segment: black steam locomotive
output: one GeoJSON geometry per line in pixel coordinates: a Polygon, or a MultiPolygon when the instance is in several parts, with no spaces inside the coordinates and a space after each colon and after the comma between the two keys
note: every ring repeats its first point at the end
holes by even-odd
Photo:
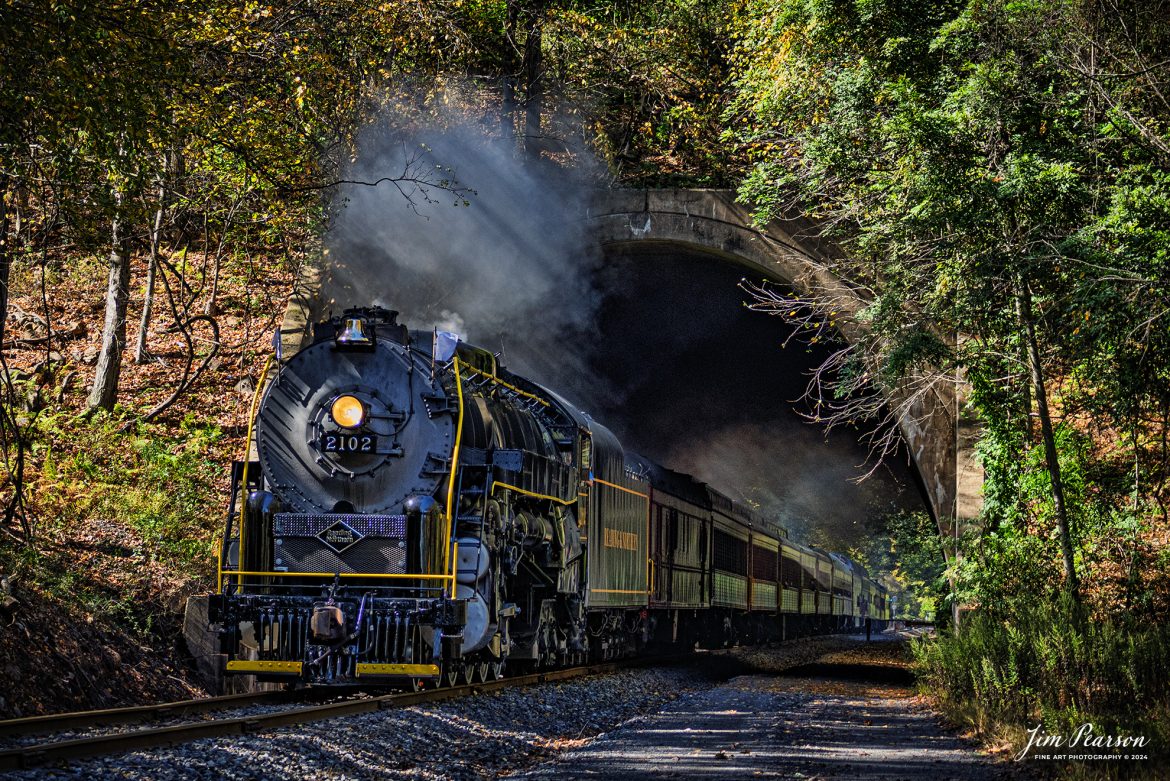
{"type": "Polygon", "coordinates": [[[847,629],[866,619],[881,623],[890,617],[886,591],[849,560],[791,543],[782,529],[697,480],[626,452],[613,434],[559,396],[502,368],[492,353],[435,333],[408,331],[385,309],[364,307],[316,325],[310,345],[278,364],[254,410],[251,458],[234,464],[232,497],[221,546],[218,594],[211,596],[210,621],[219,633],[227,674],[251,674],[262,680],[331,684],[477,681],[499,677],[506,665],[533,668],[629,655],[650,643],[722,644],[847,629]]]}

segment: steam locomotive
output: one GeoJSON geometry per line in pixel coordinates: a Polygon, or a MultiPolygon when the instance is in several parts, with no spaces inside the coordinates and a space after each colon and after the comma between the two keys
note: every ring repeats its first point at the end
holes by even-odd
{"type": "Polygon", "coordinates": [[[316,325],[308,346],[277,362],[275,373],[253,401],[249,459],[233,464],[231,500],[220,547],[218,591],[210,597],[209,618],[231,675],[255,675],[259,680],[319,684],[432,685],[493,679],[508,666],[532,669],[630,655],[651,644],[722,645],[841,630],[891,618],[886,591],[846,558],[794,544],[779,526],[695,479],[628,452],[610,431],[546,388],[507,371],[492,353],[439,333],[410,331],[385,308],[357,308],[316,325]]]}

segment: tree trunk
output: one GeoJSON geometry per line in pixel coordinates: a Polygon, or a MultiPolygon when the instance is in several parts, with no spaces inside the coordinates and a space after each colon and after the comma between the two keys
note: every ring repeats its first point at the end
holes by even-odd
{"type": "MultiPolygon", "coordinates": [[[[1022,408],[1025,428],[1024,437],[1024,443],[1025,449],[1030,448],[1034,440],[1034,432],[1032,420],[1032,408],[1031,389],[1026,382],[1022,390],[1023,397],[1022,402],[1022,408]]],[[[1030,320],[1030,313],[1025,313],[1024,306],[1024,295],[1017,294],[1015,302],[1016,313],[1019,323],[1024,324],[1030,320]]],[[[1026,366],[1031,367],[1031,354],[1027,343],[1023,346],[1021,358],[1026,366]]]]}
{"type": "Polygon", "coordinates": [[[158,263],[158,253],[162,223],[165,211],[165,187],[160,183],[159,192],[159,206],[156,212],[150,238],[150,253],[147,279],[142,312],[136,344],[134,360],[140,364],[148,359],[147,340],[152,314],[154,296],[158,263]]]}
{"type": "MultiPolygon", "coordinates": [[[[217,307],[218,285],[220,273],[221,257],[218,251],[213,257],[213,271],[210,295],[204,305],[204,314],[210,316],[214,316],[219,313],[217,307]]],[[[227,230],[225,225],[225,231],[227,230]]]]}
{"type": "Polygon", "coordinates": [[[503,73],[502,92],[502,107],[500,121],[501,141],[514,151],[516,139],[515,117],[516,105],[516,31],[518,19],[518,0],[506,0],[505,35],[502,68],[503,73]]]}
{"type": "MultiPolygon", "coordinates": [[[[247,175],[245,174],[243,193],[235,200],[224,220],[212,260],[212,274],[211,291],[204,308],[204,315],[214,318],[218,313],[218,289],[224,249],[235,214],[250,192],[247,175]]],[[[206,221],[205,224],[205,258],[209,250],[209,235],[206,231],[206,221]]]]}
{"type": "Polygon", "coordinates": [[[528,12],[527,34],[524,52],[524,71],[526,83],[525,122],[525,149],[530,157],[539,158],[542,149],[541,130],[541,116],[543,104],[543,87],[542,78],[543,56],[542,46],[543,2],[534,2],[528,12]]]}
{"type": "MultiPolygon", "coordinates": [[[[1034,435],[1032,394],[1031,387],[1031,356],[1026,339],[1021,340],[1019,360],[1028,370],[1030,379],[1022,384],[1022,398],[1021,411],[1024,427],[1021,444],[1022,452],[1025,456],[1032,449],[1035,439],[1034,435]]],[[[1021,518],[1026,516],[1028,499],[1021,485],[1017,481],[1016,490],[1016,508],[1021,518]]],[[[1023,306],[1023,295],[1015,295],[1015,308],[1018,322],[1022,326],[1027,320],[1023,306]]]]}
{"type": "Polygon", "coordinates": [[[9,219],[7,205],[9,190],[9,178],[7,174],[0,173],[0,350],[4,341],[9,295],[9,284],[11,264],[11,256],[9,236],[9,219]]]}
{"type": "Polygon", "coordinates": [[[1076,572],[1061,471],[1047,399],[1043,369],[1035,329],[1030,288],[1026,282],[1019,281],[1017,292],[1017,308],[1023,324],[1034,399],[1038,415],[1045,452],[1046,465],[1051,479],[1054,509],[1062,551],[1066,588],[1074,600],[1079,600],[1079,586],[1076,572]]]}
{"type": "MultiPolygon", "coordinates": [[[[122,354],[126,340],[126,321],[130,272],[130,243],[127,229],[120,213],[116,213],[112,221],[112,235],[105,317],[102,335],[102,345],[95,372],[95,380],[87,402],[90,409],[99,408],[111,411],[116,401],[122,354]]],[[[120,208],[121,197],[116,200],[120,208]]]]}

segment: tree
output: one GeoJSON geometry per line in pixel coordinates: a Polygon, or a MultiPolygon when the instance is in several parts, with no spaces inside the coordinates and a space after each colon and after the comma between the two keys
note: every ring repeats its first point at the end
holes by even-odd
{"type": "Polygon", "coordinates": [[[573,131],[591,141],[593,152],[609,164],[611,175],[627,183],[725,185],[735,180],[740,164],[720,138],[735,23],[741,4],[711,0],[671,0],[659,3],[620,3],[566,2],[551,5],[543,33],[549,90],[558,93],[560,114],[580,119],[573,131]]]}
{"type": "MultiPolygon", "coordinates": [[[[986,428],[987,478],[989,528],[1030,530],[1048,540],[1044,526],[1055,527],[1063,588],[1077,594],[1080,549],[1094,511],[1068,500],[1061,441],[1078,406],[1128,411],[1129,427],[1164,399],[1133,366],[1165,366],[1164,342],[1147,326],[1167,315],[1164,257],[1144,228],[1120,239],[1118,213],[1133,208],[1132,187],[1159,194],[1138,224],[1166,226],[1162,182],[1152,171],[1165,157],[1168,109],[1161,89],[1170,71],[1161,57],[1170,27],[1164,13],[1142,5],[980,2],[880,4],[827,0],[761,0],[751,3],[736,56],[737,96],[728,118],[737,125],[733,136],[757,162],[740,191],[765,220],[795,208],[813,213],[846,250],[830,269],[871,301],[864,314],[868,356],[847,355],[824,403],[845,403],[859,382],[888,386],[917,371],[948,377],[960,369],[971,381],[986,428]],[[1046,496],[1025,495],[1020,475],[1037,435],[1046,496]]],[[[1168,473],[1165,457],[1154,474],[1168,473]]]]}
{"type": "MultiPolygon", "coordinates": [[[[109,272],[106,296],[106,307],[101,346],[97,362],[94,381],[87,402],[89,407],[112,410],[116,401],[122,354],[125,347],[127,310],[129,294],[131,245],[128,226],[121,215],[115,214],[111,221],[111,245],[109,257],[109,272]]],[[[120,205],[124,199],[116,196],[115,202],[120,205]]]]}

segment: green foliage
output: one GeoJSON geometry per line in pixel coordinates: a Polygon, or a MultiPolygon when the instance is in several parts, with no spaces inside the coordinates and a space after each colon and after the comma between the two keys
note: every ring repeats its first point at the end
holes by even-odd
{"type": "Polygon", "coordinates": [[[1048,733],[1067,734],[1090,721],[1099,733],[1147,736],[1156,750],[1163,750],[1170,735],[1164,715],[1170,703],[1165,685],[1165,660],[1170,657],[1170,627],[1154,625],[1136,627],[1110,620],[1089,622],[1079,608],[1063,599],[1036,601],[1007,612],[978,611],[965,617],[959,633],[943,633],[915,642],[914,652],[922,681],[948,703],[979,712],[971,719],[978,724],[1005,723],[1026,730],[1041,724],[1048,733]]]}
{"type": "Polygon", "coordinates": [[[394,3],[327,0],[306,6],[259,2],[103,2],[60,5],[33,2],[13,6],[0,33],[0,52],[16,77],[0,84],[0,107],[7,119],[0,131],[0,162],[12,188],[36,191],[43,211],[66,224],[84,246],[97,246],[106,240],[111,213],[118,211],[129,224],[145,225],[154,210],[158,181],[179,214],[201,212],[210,220],[212,231],[236,226],[262,248],[283,247],[282,232],[304,230],[306,216],[316,216],[319,190],[336,177],[350,150],[354,129],[364,121],[372,83],[388,77],[404,57],[417,63],[441,58],[440,53],[463,48],[448,41],[449,19],[431,7],[412,10],[394,3]]]}
{"type": "Polygon", "coordinates": [[[565,110],[581,117],[583,129],[597,153],[622,180],[647,186],[728,184],[736,170],[720,140],[730,53],[742,3],[711,0],[671,0],[652,4],[620,4],[589,2],[552,3],[545,35],[550,67],[564,85],[565,110]]]}
{"type": "Polygon", "coordinates": [[[897,602],[897,617],[946,621],[944,601],[950,589],[944,575],[946,569],[942,544],[936,525],[928,513],[903,511],[873,520],[858,547],[849,551],[851,558],[865,566],[872,574],[880,576],[897,602]]]}
{"type": "Polygon", "coordinates": [[[164,636],[164,643],[174,637],[175,583],[209,581],[215,565],[209,542],[222,512],[221,490],[222,464],[213,450],[223,438],[218,427],[197,423],[190,415],[174,430],[135,423],[123,413],[81,418],[59,412],[44,414],[31,423],[37,429],[33,455],[41,464],[34,476],[36,544],[18,547],[0,546],[0,569],[75,611],[79,620],[102,620],[146,637],[164,636]]]}
{"type": "Polygon", "coordinates": [[[129,555],[158,563],[188,577],[205,577],[213,565],[212,554],[207,541],[222,508],[216,481],[223,467],[211,458],[211,447],[223,437],[218,427],[197,424],[189,417],[175,434],[168,436],[161,427],[130,423],[124,416],[98,415],[85,422],[62,412],[41,417],[37,422],[44,465],[37,487],[44,532],[60,526],[97,522],[112,538],[132,540],[129,555]],[[64,451],[72,454],[60,460],[53,451],[64,451]]]}
{"type": "MultiPolygon", "coordinates": [[[[980,449],[987,472],[984,549],[1004,556],[1015,545],[1028,556],[1052,556],[1054,465],[1046,463],[1031,416],[1036,404],[1028,367],[1029,328],[1049,382],[1045,400],[1061,414],[1088,413],[1097,428],[1118,431],[1128,440],[1129,482],[1086,435],[1083,418],[1055,428],[1075,546],[1100,552],[1104,536],[1117,531],[1118,513],[1141,513],[1165,502],[1163,486],[1170,467],[1159,433],[1170,424],[1170,346],[1167,238],[1170,234],[1170,111],[1158,95],[1169,74],[1158,47],[1170,42],[1170,19],[1140,8],[1107,10],[1070,3],[967,2],[894,4],[845,0],[759,0],[750,4],[733,60],[737,93],[727,118],[738,123],[727,135],[757,160],[740,191],[765,221],[801,204],[820,215],[848,254],[830,268],[868,298],[864,347],[872,377],[886,387],[934,376],[941,383],[961,369],[974,387],[973,403],[985,427],[980,449]],[[1099,79],[1090,52],[1109,60],[1110,79],[1099,79]],[[1129,14],[1122,30],[1111,14],[1129,14]]],[[[1059,578],[1058,572],[1032,566],[1029,573],[1059,578]]],[[[1095,562],[1080,549],[1075,555],[1083,567],[1095,562]]]]}
{"type": "Polygon", "coordinates": [[[169,642],[173,637],[173,626],[167,626],[169,620],[160,595],[151,590],[150,583],[124,580],[116,585],[82,566],[71,552],[31,546],[16,549],[0,547],[0,571],[15,576],[60,604],[73,620],[88,622],[100,617],[101,621],[129,630],[147,640],[169,642]]]}

